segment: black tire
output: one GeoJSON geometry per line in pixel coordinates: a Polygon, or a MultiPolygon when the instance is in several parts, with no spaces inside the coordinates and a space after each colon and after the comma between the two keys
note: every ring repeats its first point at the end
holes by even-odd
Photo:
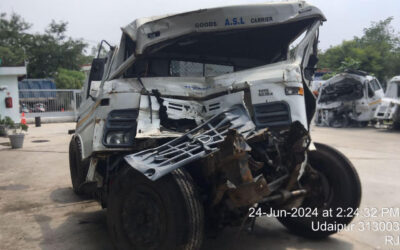
{"type": "Polygon", "coordinates": [[[393,122],[393,129],[396,130],[400,130],[400,122],[393,122]]]}
{"type": "Polygon", "coordinates": [[[150,180],[130,167],[125,167],[113,181],[108,199],[107,219],[110,236],[115,247],[119,250],[152,249],[178,249],[191,250],[200,249],[203,238],[204,211],[196,192],[191,176],[184,169],[178,169],[154,182],[150,180]]]}
{"type": "Polygon", "coordinates": [[[90,162],[90,158],[83,160],[82,161],[81,146],[80,141],[74,137],[72,137],[69,147],[69,162],[71,179],[72,185],[74,192],[78,195],[83,195],[84,193],[81,187],[81,184],[85,182],[90,162]]]}
{"type": "Polygon", "coordinates": [[[359,121],[359,126],[360,128],[364,128],[368,126],[369,125],[369,121],[361,121],[360,123],[359,121]]]}
{"type": "Polygon", "coordinates": [[[330,121],[329,126],[335,128],[340,128],[347,127],[349,123],[349,121],[347,117],[348,116],[342,115],[340,116],[338,116],[334,118],[334,119],[330,121]]]}
{"type": "Polygon", "coordinates": [[[278,220],[292,232],[297,235],[309,238],[323,238],[328,236],[337,232],[337,230],[325,231],[319,230],[315,230],[317,223],[324,223],[348,225],[354,217],[354,213],[347,217],[350,212],[355,212],[359,206],[361,201],[361,184],[357,173],[354,167],[351,163],[345,156],[335,149],[323,144],[315,143],[317,150],[308,152],[309,162],[313,169],[317,171],[320,176],[325,180],[324,198],[319,200],[314,197],[307,197],[303,202],[301,207],[305,208],[310,207],[311,209],[318,208],[318,217],[279,217],[278,220]],[[332,209],[332,217],[322,217],[322,210],[327,211],[328,209],[332,209]],[[338,217],[338,213],[344,211],[341,215],[346,215],[346,217],[338,217]],[[328,185],[329,192],[326,191],[328,185]],[[311,226],[314,222],[314,228],[311,226]]]}
{"type": "Polygon", "coordinates": [[[314,120],[314,124],[317,126],[322,126],[321,121],[322,118],[321,117],[320,112],[316,112],[316,116],[314,120]]]}

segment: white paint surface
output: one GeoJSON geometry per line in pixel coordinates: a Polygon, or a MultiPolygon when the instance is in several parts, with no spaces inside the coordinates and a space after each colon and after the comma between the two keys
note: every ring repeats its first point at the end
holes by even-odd
{"type": "Polygon", "coordinates": [[[19,97],[18,80],[18,76],[26,74],[26,67],[0,67],[0,114],[3,119],[6,115],[10,117],[16,122],[20,122],[19,105],[19,97]],[[12,97],[13,104],[13,108],[6,108],[5,102],[5,98],[9,96],[12,97]]]}

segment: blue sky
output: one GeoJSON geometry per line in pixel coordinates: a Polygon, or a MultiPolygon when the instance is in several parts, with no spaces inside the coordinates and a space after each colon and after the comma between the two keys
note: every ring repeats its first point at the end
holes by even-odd
{"type": "MultiPolygon", "coordinates": [[[[68,21],[68,35],[77,38],[82,38],[91,45],[95,45],[100,40],[105,39],[117,45],[121,34],[120,28],[138,17],[142,17],[193,10],[204,8],[236,4],[258,3],[267,1],[221,0],[204,0],[200,1],[188,0],[171,0],[167,1],[157,0],[116,0],[110,1],[93,0],[0,0],[0,12],[10,13],[15,12],[23,16],[25,20],[33,24],[32,32],[42,32],[52,19],[68,21]]],[[[385,19],[390,16],[394,16],[393,27],[400,32],[400,0],[309,0],[308,2],[320,8],[324,13],[328,20],[321,29],[320,40],[320,48],[324,50],[345,40],[351,39],[355,36],[361,36],[364,28],[370,26],[371,22],[385,19]]]]}

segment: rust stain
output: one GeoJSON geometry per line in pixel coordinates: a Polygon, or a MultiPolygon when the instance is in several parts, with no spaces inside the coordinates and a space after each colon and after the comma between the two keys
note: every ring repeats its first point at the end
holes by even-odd
{"type": "Polygon", "coordinates": [[[100,104],[101,100],[98,100],[92,108],[88,113],[88,114],[81,119],[77,122],[77,126],[76,126],[77,128],[81,126],[94,112],[96,109],[100,104]]]}

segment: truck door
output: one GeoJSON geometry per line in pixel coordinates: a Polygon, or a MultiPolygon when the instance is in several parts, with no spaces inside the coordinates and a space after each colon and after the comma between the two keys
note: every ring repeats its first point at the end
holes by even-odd
{"type": "Polygon", "coordinates": [[[374,78],[375,79],[370,80],[367,85],[367,95],[369,110],[370,110],[372,114],[374,114],[384,95],[382,88],[378,80],[374,78]]]}
{"type": "Polygon", "coordinates": [[[99,91],[100,84],[103,76],[106,60],[106,58],[95,58],[92,63],[91,70],[86,84],[82,93],[82,103],[79,109],[78,119],[77,120],[76,133],[81,140],[82,150],[82,157],[87,158],[91,154],[93,145],[94,121],[96,108],[100,105],[100,98],[96,98],[99,91]]]}
{"type": "Polygon", "coordinates": [[[315,67],[318,61],[317,55],[318,51],[318,44],[319,30],[320,22],[315,22],[307,31],[302,41],[298,44],[293,52],[294,62],[298,64],[301,69],[304,91],[305,100],[306,108],[306,112],[308,124],[310,124],[315,112],[316,106],[316,99],[311,90],[310,89],[310,83],[314,74],[315,67]]]}

